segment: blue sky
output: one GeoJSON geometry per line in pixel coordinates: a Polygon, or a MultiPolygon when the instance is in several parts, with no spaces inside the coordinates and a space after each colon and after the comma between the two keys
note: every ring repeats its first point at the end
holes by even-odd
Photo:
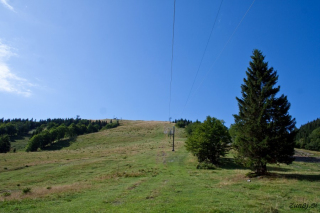
{"type": "MultiPolygon", "coordinates": [[[[114,117],[138,120],[168,120],[169,114],[173,12],[173,0],[114,0],[110,1],[50,0],[45,1],[35,0],[0,0],[0,117],[11,118],[33,118],[37,119],[74,117],[78,115],[88,119],[101,119],[114,117]]],[[[176,0],[175,25],[170,116],[174,119],[182,118],[203,120],[208,115],[224,120],[227,126],[234,122],[232,114],[238,113],[238,106],[235,97],[241,95],[241,86],[253,49],[260,49],[266,57],[266,61],[277,71],[279,76],[280,94],[286,94],[291,105],[290,114],[297,119],[297,127],[320,116],[320,1],[303,1],[251,0],[224,0],[217,15],[221,0],[176,0]],[[216,15],[217,19],[201,65],[200,64],[216,15]],[[195,80],[199,65],[200,69],[195,80]]]]}

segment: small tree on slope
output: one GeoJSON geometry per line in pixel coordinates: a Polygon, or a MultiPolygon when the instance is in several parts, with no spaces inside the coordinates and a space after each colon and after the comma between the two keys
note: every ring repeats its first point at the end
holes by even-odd
{"type": "Polygon", "coordinates": [[[222,121],[217,119],[213,117],[207,116],[206,120],[202,123],[198,123],[195,127],[194,131],[192,133],[188,138],[185,145],[187,150],[193,153],[197,157],[199,162],[209,162],[213,164],[219,165],[220,157],[224,157],[228,150],[228,145],[231,141],[231,139],[227,128],[222,121]]]}
{"type": "Polygon", "coordinates": [[[262,175],[267,174],[267,163],[283,163],[290,164],[294,160],[293,156],[294,152],[295,120],[288,113],[290,106],[286,96],[282,95],[278,97],[275,95],[280,91],[280,86],[274,87],[276,85],[278,78],[277,72],[272,68],[268,68],[268,62],[264,62],[264,57],[260,50],[254,50],[250,64],[246,72],[247,77],[241,87],[242,98],[237,98],[239,109],[239,113],[234,116],[237,133],[234,145],[237,151],[236,160],[244,165],[252,168],[257,174],[262,175]]]}

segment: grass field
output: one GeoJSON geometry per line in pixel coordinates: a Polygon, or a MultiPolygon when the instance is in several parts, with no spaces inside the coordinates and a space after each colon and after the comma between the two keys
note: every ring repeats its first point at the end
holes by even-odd
{"type": "MultiPolygon", "coordinates": [[[[119,127],[91,134],[83,135],[71,140],[59,141],[45,151],[28,153],[23,151],[23,145],[28,141],[24,138],[16,140],[17,153],[0,154],[0,212],[320,212],[320,163],[310,162],[295,162],[290,165],[268,165],[271,176],[252,178],[249,183],[244,175],[250,171],[233,163],[232,152],[224,159],[222,167],[212,170],[204,170],[196,169],[197,163],[196,158],[184,149],[185,134],[182,129],[176,129],[175,146],[176,151],[172,153],[172,142],[163,131],[172,125],[167,122],[145,121],[122,121],[119,127]]],[[[309,152],[314,157],[320,156],[318,152],[309,152]]],[[[298,151],[307,153],[305,149],[298,151]]]]}

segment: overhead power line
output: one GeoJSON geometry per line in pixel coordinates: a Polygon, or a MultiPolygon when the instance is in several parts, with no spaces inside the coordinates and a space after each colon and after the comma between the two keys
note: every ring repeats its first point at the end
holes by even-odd
{"type": "MultiPolygon", "coordinates": [[[[211,66],[207,71],[201,82],[193,94],[194,95],[195,95],[197,91],[201,86],[206,78],[210,70],[212,69],[216,62],[219,58],[234,35],[238,29],[244,19],[250,10],[256,0],[253,0],[252,4],[249,7],[238,24],[229,38],[225,44],[223,48],[218,55],[211,66]]],[[[185,107],[186,107],[187,103],[186,103],[181,114],[181,117],[184,111],[185,107]]]]}
{"type": "Polygon", "coordinates": [[[220,12],[221,7],[223,2],[223,0],[221,0],[221,2],[216,16],[208,39],[203,53],[201,58],[200,63],[198,68],[193,82],[189,93],[185,104],[182,111],[182,114],[187,104],[190,97],[190,95],[194,86],[196,80],[203,60],[206,52],[207,50],[208,45],[210,41],[212,34],[214,28],[219,14],[220,12]]]}
{"type": "Polygon", "coordinates": [[[174,0],[174,6],[173,21],[173,29],[172,44],[172,50],[171,65],[171,71],[170,86],[170,91],[169,106],[169,118],[170,120],[171,112],[171,98],[172,82],[172,74],[173,62],[173,58],[174,42],[174,36],[175,20],[175,8],[176,0],[174,0]]]}

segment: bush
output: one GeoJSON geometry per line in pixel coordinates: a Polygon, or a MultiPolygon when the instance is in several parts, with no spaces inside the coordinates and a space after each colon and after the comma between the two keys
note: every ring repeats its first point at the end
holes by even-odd
{"type": "Polygon", "coordinates": [[[224,122],[212,117],[208,116],[207,117],[203,124],[197,126],[190,137],[186,140],[186,149],[191,152],[197,157],[199,162],[209,162],[216,165],[219,164],[220,157],[225,155],[228,150],[228,144],[231,140],[228,130],[226,126],[222,123],[224,122]]]}
{"type": "Polygon", "coordinates": [[[23,189],[22,190],[23,195],[24,194],[31,193],[31,188],[27,187],[23,189]]]}
{"type": "Polygon", "coordinates": [[[22,190],[23,194],[31,193],[31,188],[27,187],[23,189],[22,190]]]}
{"type": "Polygon", "coordinates": [[[116,123],[109,123],[105,126],[102,128],[102,130],[114,128],[120,125],[118,122],[116,123]]]}
{"type": "Polygon", "coordinates": [[[37,134],[39,135],[34,135],[29,141],[27,145],[26,150],[27,152],[32,151],[30,152],[34,151],[37,151],[38,148],[40,148],[42,140],[43,139],[41,134],[37,134]]]}
{"type": "Polygon", "coordinates": [[[174,125],[179,128],[184,128],[188,125],[192,123],[192,121],[191,120],[181,119],[180,120],[176,120],[173,122],[177,124],[174,125]]]}
{"type": "Polygon", "coordinates": [[[175,125],[176,127],[181,128],[185,128],[185,123],[182,121],[178,121],[175,125]]]}
{"type": "Polygon", "coordinates": [[[197,121],[196,122],[188,124],[185,128],[185,130],[189,137],[190,136],[191,136],[195,129],[200,125],[201,125],[201,122],[197,121]]]}
{"type": "Polygon", "coordinates": [[[4,192],[3,195],[5,197],[7,197],[11,195],[11,193],[9,192],[4,192]]]}

